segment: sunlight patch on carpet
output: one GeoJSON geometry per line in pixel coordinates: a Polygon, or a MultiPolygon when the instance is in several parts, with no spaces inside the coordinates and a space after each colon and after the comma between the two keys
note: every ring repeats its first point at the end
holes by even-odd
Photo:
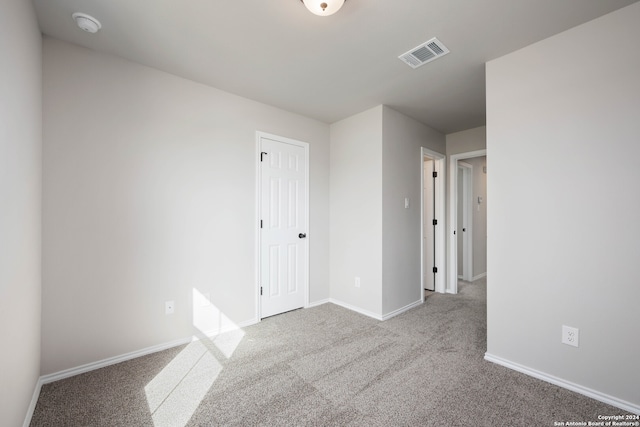
{"type": "Polygon", "coordinates": [[[236,325],[211,302],[208,296],[193,288],[193,325],[197,332],[192,341],[145,386],[145,392],[149,409],[155,427],[181,427],[187,424],[223,369],[220,360],[231,357],[245,335],[244,331],[236,325]]]}
{"type": "Polygon", "coordinates": [[[211,337],[211,342],[228,358],[230,358],[244,336],[244,331],[239,327],[210,301],[210,296],[202,293],[197,289],[193,287],[193,302],[192,319],[193,325],[199,332],[208,337],[211,337]]]}
{"type": "Polygon", "coordinates": [[[182,426],[186,425],[222,370],[222,365],[201,341],[195,341],[190,344],[171,361],[145,388],[149,409],[152,415],[154,426],[158,427],[171,426],[182,426]]]}

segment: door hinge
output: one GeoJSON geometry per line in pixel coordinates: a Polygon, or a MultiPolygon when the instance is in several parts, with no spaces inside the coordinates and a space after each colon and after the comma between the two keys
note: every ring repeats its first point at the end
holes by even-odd
{"type": "Polygon", "coordinates": [[[260,227],[262,230],[263,226],[263,220],[260,220],[260,227]]]}
{"type": "Polygon", "coordinates": [[[263,293],[263,287],[260,287],[260,294],[262,297],[263,293]]]}
{"type": "Polygon", "coordinates": [[[437,273],[438,272],[438,268],[437,267],[433,267],[433,273],[437,273]]]}
{"type": "Polygon", "coordinates": [[[436,226],[434,225],[437,225],[438,222],[437,219],[433,219],[432,224],[432,225],[436,226]]]}
{"type": "Polygon", "coordinates": [[[262,163],[263,159],[263,156],[269,154],[266,152],[261,152],[260,155],[260,160],[262,163]]]}
{"type": "Polygon", "coordinates": [[[437,170],[436,172],[435,170],[432,174],[433,179],[434,178],[437,178],[438,174],[437,170]]]}

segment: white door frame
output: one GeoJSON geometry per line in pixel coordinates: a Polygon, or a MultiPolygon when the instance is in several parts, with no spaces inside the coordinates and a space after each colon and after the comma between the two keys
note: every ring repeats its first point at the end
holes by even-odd
{"type": "MultiPolygon", "coordinates": [[[[471,281],[473,277],[473,211],[472,207],[473,189],[473,165],[460,161],[456,163],[463,171],[463,192],[462,196],[463,212],[463,223],[465,230],[462,235],[463,249],[463,256],[462,265],[463,269],[462,279],[466,281],[471,281]]],[[[456,192],[456,197],[460,196],[456,192]]],[[[459,189],[459,186],[455,188],[459,189]]]]}
{"type": "MultiPolygon", "coordinates": [[[[268,139],[301,147],[304,149],[305,165],[305,177],[306,197],[304,201],[306,208],[306,219],[307,229],[310,230],[309,213],[309,144],[304,142],[259,131],[256,131],[256,155],[255,162],[256,166],[255,207],[255,222],[256,226],[255,239],[255,297],[254,301],[255,309],[255,318],[257,322],[261,322],[261,304],[260,291],[261,285],[260,281],[261,277],[261,235],[260,231],[261,209],[261,165],[262,139],[268,139]]],[[[304,245],[306,245],[306,255],[303,259],[304,277],[304,308],[309,307],[309,241],[311,237],[311,233],[307,231],[307,236],[304,240],[304,245]]]]}
{"type": "Polygon", "coordinates": [[[457,164],[458,160],[473,158],[487,155],[487,150],[483,149],[449,156],[449,187],[448,192],[449,206],[448,247],[447,272],[447,283],[446,292],[455,294],[458,292],[457,287],[457,236],[455,233],[457,221],[457,189],[458,184],[457,173],[458,175],[457,164]]]}
{"type": "Polygon", "coordinates": [[[445,247],[446,237],[446,211],[445,206],[446,182],[446,156],[442,154],[423,147],[422,146],[420,159],[421,165],[421,187],[420,195],[421,217],[420,233],[421,261],[421,272],[420,289],[421,301],[424,301],[424,276],[425,270],[424,255],[425,251],[424,244],[424,220],[425,216],[424,207],[424,158],[427,157],[433,160],[435,169],[438,173],[438,178],[434,187],[435,195],[435,205],[436,217],[438,220],[438,226],[436,226],[435,237],[436,248],[441,248],[436,253],[436,264],[439,268],[439,272],[435,278],[435,291],[441,293],[445,293],[446,279],[446,252],[445,247]]]}

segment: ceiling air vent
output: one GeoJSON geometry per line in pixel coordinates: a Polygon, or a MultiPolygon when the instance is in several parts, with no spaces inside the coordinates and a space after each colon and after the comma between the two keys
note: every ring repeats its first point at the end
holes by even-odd
{"type": "Polygon", "coordinates": [[[432,39],[422,44],[399,56],[399,59],[415,69],[425,64],[449,53],[449,50],[436,38],[432,38],[432,39]]]}

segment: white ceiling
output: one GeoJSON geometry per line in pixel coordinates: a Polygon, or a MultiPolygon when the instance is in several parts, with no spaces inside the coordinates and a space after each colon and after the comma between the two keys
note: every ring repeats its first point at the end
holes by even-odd
{"type": "Polygon", "coordinates": [[[638,0],[348,0],[339,12],[329,17],[319,17],[312,14],[297,0],[34,0],[40,28],[47,36],[115,55],[236,94],[330,123],[381,104],[385,104],[444,133],[448,133],[485,125],[484,63],[488,61],[632,3],[638,0]],[[396,57],[433,37],[438,37],[452,53],[414,70],[396,57]],[[76,27],[71,16],[74,11],[88,13],[102,22],[102,31],[92,35],[76,27]]]}

